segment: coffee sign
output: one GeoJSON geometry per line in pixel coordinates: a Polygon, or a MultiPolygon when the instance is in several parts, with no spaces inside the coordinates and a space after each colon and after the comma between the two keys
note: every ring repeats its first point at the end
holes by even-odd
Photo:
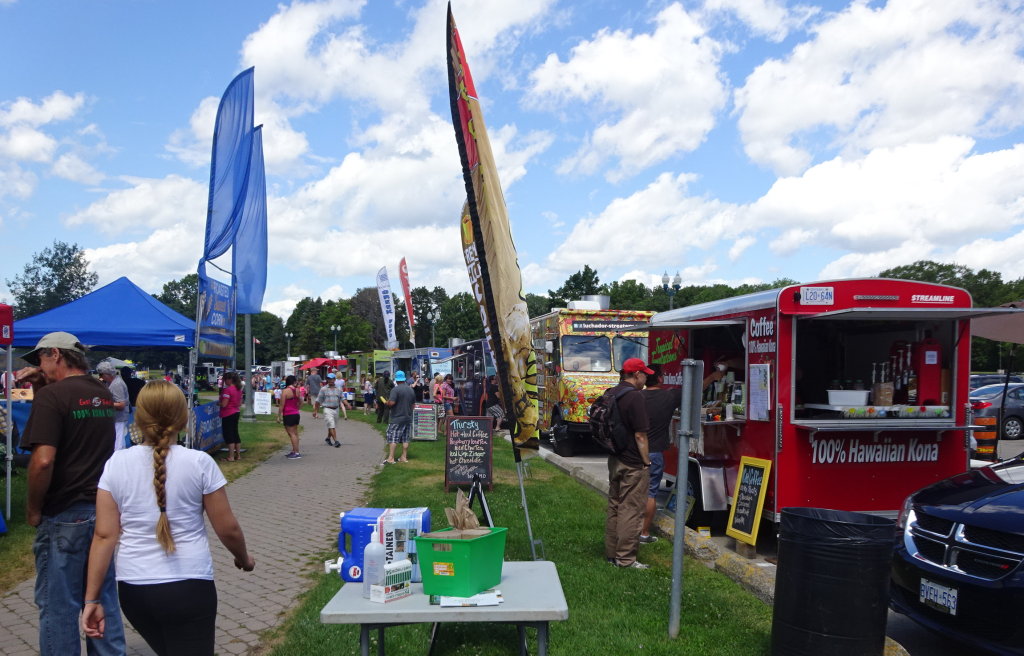
{"type": "Polygon", "coordinates": [[[492,473],[493,417],[469,417],[453,416],[447,418],[446,435],[445,486],[446,493],[452,486],[471,485],[476,477],[490,489],[493,489],[492,473]]]}

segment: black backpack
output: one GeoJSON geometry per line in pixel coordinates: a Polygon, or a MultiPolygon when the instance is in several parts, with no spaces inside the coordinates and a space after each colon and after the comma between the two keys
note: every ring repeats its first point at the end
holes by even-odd
{"type": "Polygon", "coordinates": [[[611,455],[618,455],[625,451],[629,444],[635,441],[635,437],[623,424],[618,404],[618,400],[628,393],[634,391],[630,386],[616,394],[612,394],[612,389],[608,390],[592,404],[588,411],[591,433],[594,439],[601,449],[611,455]]]}

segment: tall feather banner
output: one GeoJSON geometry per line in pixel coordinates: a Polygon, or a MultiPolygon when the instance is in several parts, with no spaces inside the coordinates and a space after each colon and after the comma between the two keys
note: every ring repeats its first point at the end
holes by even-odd
{"type": "Polygon", "coordinates": [[[513,420],[512,435],[515,448],[537,449],[538,399],[536,381],[536,359],[532,348],[529,318],[521,276],[507,212],[481,110],[462,44],[449,5],[448,9],[447,60],[452,117],[462,163],[467,195],[467,201],[461,225],[464,254],[474,292],[494,356],[501,397],[507,416],[513,420]]]}

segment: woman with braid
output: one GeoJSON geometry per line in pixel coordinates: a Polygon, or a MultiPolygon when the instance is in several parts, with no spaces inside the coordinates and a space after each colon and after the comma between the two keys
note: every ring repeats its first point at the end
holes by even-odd
{"type": "Polygon", "coordinates": [[[158,380],[143,387],[137,399],[136,422],[146,439],[142,446],[117,452],[106,464],[98,486],[95,531],[91,547],[82,626],[87,637],[101,638],[105,629],[104,608],[97,602],[101,584],[118,543],[115,568],[122,612],[158,656],[213,656],[217,602],[212,560],[203,516],[204,510],[221,542],[234,556],[235,566],[251,572],[256,563],[247,551],[242,531],[230,508],[224,487],[227,483],[214,459],[205,453],[176,445],[178,433],[186,427],[188,415],[185,397],[175,385],[158,380]]]}

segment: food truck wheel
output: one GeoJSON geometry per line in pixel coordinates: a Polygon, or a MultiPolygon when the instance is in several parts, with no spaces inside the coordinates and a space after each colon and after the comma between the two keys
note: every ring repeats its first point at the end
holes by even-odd
{"type": "Polygon", "coordinates": [[[1011,416],[1004,421],[1002,434],[1005,439],[1015,440],[1021,438],[1024,433],[1024,424],[1021,419],[1022,418],[1011,416]]]}
{"type": "Polygon", "coordinates": [[[557,409],[553,413],[551,424],[551,438],[554,452],[561,457],[574,457],[574,443],[568,432],[568,428],[557,409]]]}

